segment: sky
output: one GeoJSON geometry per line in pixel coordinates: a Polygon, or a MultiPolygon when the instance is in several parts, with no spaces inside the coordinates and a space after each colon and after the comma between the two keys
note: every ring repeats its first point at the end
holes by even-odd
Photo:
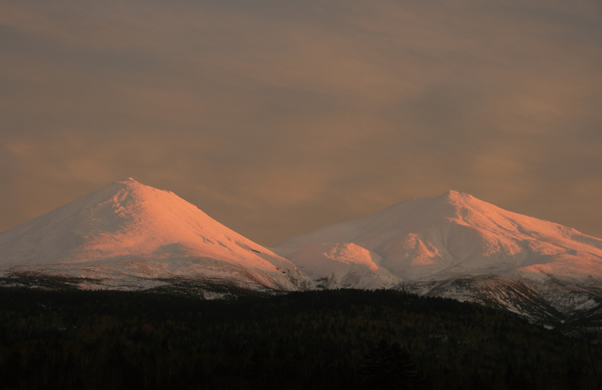
{"type": "Polygon", "coordinates": [[[602,0],[492,0],[488,1],[398,0],[173,0],[37,1],[0,0],[0,231],[4,231],[123,178],[131,177],[146,185],[172,191],[232,229],[265,246],[326,225],[362,217],[402,201],[458,190],[511,211],[571,226],[584,233],[602,238],[602,0]]]}

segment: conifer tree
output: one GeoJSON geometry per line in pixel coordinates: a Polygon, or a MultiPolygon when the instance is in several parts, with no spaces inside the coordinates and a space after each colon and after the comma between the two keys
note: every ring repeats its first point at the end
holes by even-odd
{"type": "Polygon", "coordinates": [[[371,351],[367,353],[362,361],[361,372],[367,380],[370,389],[416,389],[421,382],[416,367],[412,361],[408,352],[397,343],[390,344],[384,340],[380,340],[371,351]]]}

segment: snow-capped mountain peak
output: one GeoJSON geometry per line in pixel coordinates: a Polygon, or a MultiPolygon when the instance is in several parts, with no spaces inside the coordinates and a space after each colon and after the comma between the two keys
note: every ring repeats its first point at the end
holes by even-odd
{"type": "Polygon", "coordinates": [[[292,263],[222,225],[194,206],[171,192],[156,189],[139,183],[133,179],[128,178],[110,184],[94,192],[35,219],[0,234],[0,269],[15,271],[43,266],[81,271],[77,275],[120,273],[149,278],[201,276],[228,279],[228,272],[215,265],[219,263],[238,274],[251,273],[263,280],[260,284],[276,288],[295,289],[308,282],[292,263]],[[201,263],[213,264],[202,269],[201,263]]]}
{"type": "Polygon", "coordinates": [[[580,274],[580,269],[587,263],[587,274],[602,276],[602,240],[582,234],[573,229],[554,223],[510,212],[461,192],[450,191],[437,197],[410,200],[396,204],[374,214],[362,218],[325,227],[310,233],[292,238],[274,246],[273,250],[295,262],[296,253],[308,246],[320,243],[352,243],[382,257],[381,266],[404,280],[421,280],[446,278],[452,275],[478,275],[508,273],[539,264],[539,270],[570,272],[580,274]]]}
{"type": "Polygon", "coordinates": [[[155,189],[129,178],[120,180],[46,214],[0,234],[0,283],[13,280],[14,275],[46,275],[73,278],[85,288],[145,289],[164,286],[176,286],[180,280],[201,282],[203,294],[216,284],[246,290],[296,290],[310,288],[397,288],[419,293],[476,301],[518,313],[543,324],[556,324],[579,315],[597,315],[602,297],[602,240],[561,225],[508,211],[461,192],[450,191],[438,196],[401,202],[368,216],[330,226],[284,241],[270,250],[259,245],[224,226],[193,205],[171,192],[155,189]]]}
{"type": "Polygon", "coordinates": [[[286,240],[272,248],[274,252],[286,257],[296,264],[314,280],[314,285],[326,288],[344,287],[373,288],[394,284],[396,288],[418,293],[479,302],[512,311],[539,323],[554,326],[581,313],[593,313],[600,308],[602,277],[602,240],[561,225],[508,211],[461,192],[450,191],[437,197],[415,199],[399,203],[365,217],[321,228],[312,232],[286,240]]]}

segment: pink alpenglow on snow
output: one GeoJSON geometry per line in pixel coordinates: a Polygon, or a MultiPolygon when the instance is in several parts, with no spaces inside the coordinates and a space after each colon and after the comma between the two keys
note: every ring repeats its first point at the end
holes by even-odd
{"type": "Polygon", "coordinates": [[[349,288],[370,289],[391,288],[403,281],[386,269],[379,266],[382,259],[379,255],[352,243],[317,243],[306,246],[290,258],[299,268],[315,281],[314,286],[325,288],[349,288]]]}
{"type": "Polygon", "coordinates": [[[0,271],[6,273],[31,271],[102,279],[109,285],[116,279],[126,277],[135,279],[135,284],[144,287],[145,282],[154,285],[158,279],[177,277],[231,282],[241,287],[292,290],[302,289],[309,285],[309,279],[289,261],[220,224],[195,206],[185,201],[173,193],[145,186],[130,178],[111,184],[95,192],[21,225],[0,234],[0,271]]]}
{"type": "Polygon", "coordinates": [[[64,277],[77,283],[79,288],[144,289],[184,286],[197,289],[207,298],[221,296],[222,287],[260,291],[292,291],[316,288],[402,289],[411,292],[478,302],[504,308],[547,326],[557,326],[559,320],[572,318],[579,312],[601,310],[599,287],[602,283],[602,240],[560,225],[507,211],[463,193],[452,191],[437,197],[418,199],[396,204],[372,215],[326,227],[282,242],[270,250],[259,245],[222,225],[194,206],[172,193],[144,186],[131,178],[114,183],[35,219],[0,234],[0,281],[25,280],[32,274],[64,277]]]}
{"type": "Polygon", "coordinates": [[[500,276],[519,273],[524,276],[541,273],[573,278],[602,278],[602,240],[558,224],[510,212],[475,198],[468,194],[451,191],[438,197],[418,199],[400,203],[366,217],[325,227],[309,233],[289,239],[273,247],[272,251],[288,258],[313,278],[327,279],[343,271],[338,269],[363,264],[366,276],[378,269],[386,271],[404,281],[444,280],[454,277],[486,275],[500,276]],[[348,248],[341,251],[333,251],[332,248],[348,248]]]}

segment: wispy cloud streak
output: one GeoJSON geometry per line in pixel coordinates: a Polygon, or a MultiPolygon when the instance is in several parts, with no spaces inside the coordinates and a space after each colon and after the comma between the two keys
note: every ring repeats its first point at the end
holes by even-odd
{"type": "Polygon", "coordinates": [[[572,226],[600,237],[602,174],[602,9],[597,1],[408,2],[386,1],[183,1],[107,1],[102,3],[89,1],[0,1],[0,230],[7,229],[124,176],[132,176],[143,183],[172,190],[234,229],[266,245],[317,227],[371,213],[396,202],[415,197],[433,196],[454,188],[512,210],[572,226]]]}

